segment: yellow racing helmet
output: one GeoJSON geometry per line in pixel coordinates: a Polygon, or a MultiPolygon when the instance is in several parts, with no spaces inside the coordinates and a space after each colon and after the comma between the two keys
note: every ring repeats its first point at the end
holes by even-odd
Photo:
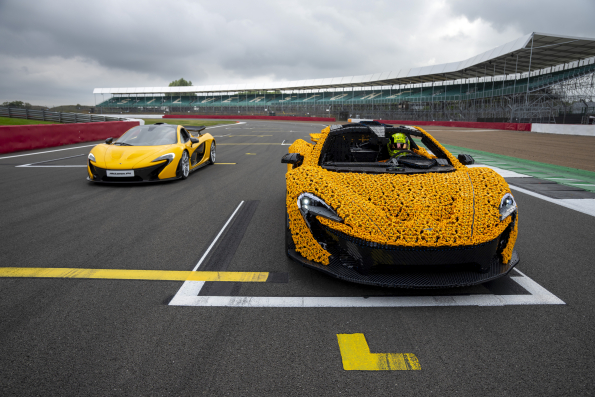
{"type": "Polygon", "coordinates": [[[401,133],[395,133],[390,137],[390,141],[387,145],[388,150],[390,157],[397,157],[406,154],[406,152],[398,153],[404,150],[409,150],[409,140],[405,134],[401,133]]]}

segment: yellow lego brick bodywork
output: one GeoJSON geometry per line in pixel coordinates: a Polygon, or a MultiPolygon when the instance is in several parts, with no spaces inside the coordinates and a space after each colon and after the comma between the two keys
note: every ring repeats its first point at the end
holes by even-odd
{"type": "MultiPolygon", "coordinates": [[[[489,168],[467,168],[441,146],[456,170],[449,173],[429,173],[404,175],[388,174],[343,173],[327,171],[318,165],[319,156],[330,128],[326,127],[321,133],[315,145],[299,140],[289,147],[289,153],[301,153],[304,157],[303,165],[296,168],[289,167],[286,176],[287,191],[286,202],[290,228],[297,252],[309,260],[327,264],[330,253],[322,248],[313,237],[297,206],[297,198],[301,193],[308,192],[318,196],[331,206],[345,222],[339,223],[320,217],[316,218],[325,226],[353,237],[387,246],[435,247],[475,245],[490,241],[498,237],[511,222],[511,217],[500,222],[499,208],[500,200],[510,189],[502,177],[489,168]]],[[[502,256],[507,263],[510,258],[516,237],[516,224],[502,256]]],[[[415,127],[439,145],[436,140],[420,128],[415,127]]],[[[418,153],[428,157],[432,157],[422,148],[418,153]]]]}

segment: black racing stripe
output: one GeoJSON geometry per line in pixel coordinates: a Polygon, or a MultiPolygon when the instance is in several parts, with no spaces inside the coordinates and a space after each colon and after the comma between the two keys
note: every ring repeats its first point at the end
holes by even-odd
{"type": "MultiPolygon", "coordinates": [[[[245,201],[232,222],[229,226],[212,253],[199,269],[202,271],[226,271],[228,268],[240,244],[259,203],[258,199],[252,201],[245,201]]],[[[199,296],[238,296],[241,288],[241,283],[217,282],[206,282],[200,292],[199,296]]]]}

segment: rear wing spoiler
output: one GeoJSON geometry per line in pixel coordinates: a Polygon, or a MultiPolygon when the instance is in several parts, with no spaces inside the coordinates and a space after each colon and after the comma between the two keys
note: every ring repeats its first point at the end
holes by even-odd
{"type": "Polygon", "coordinates": [[[204,126],[183,126],[192,136],[202,135],[201,132],[207,128],[204,126]]]}

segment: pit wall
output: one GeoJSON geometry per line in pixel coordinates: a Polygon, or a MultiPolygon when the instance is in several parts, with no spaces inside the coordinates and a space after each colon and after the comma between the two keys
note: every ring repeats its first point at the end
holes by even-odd
{"type": "MultiPolygon", "coordinates": [[[[376,120],[382,123],[397,125],[435,126],[454,127],[482,129],[511,130],[516,131],[531,131],[531,124],[527,123],[499,123],[477,122],[464,122],[442,121],[422,121],[400,120],[376,120]]],[[[350,119],[350,122],[357,122],[356,119],[350,119]]]]}
{"type": "Polygon", "coordinates": [[[238,120],[271,120],[294,121],[315,121],[334,122],[337,120],[334,118],[316,117],[304,117],[282,116],[253,116],[231,115],[164,115],[163,117],[164,119],[168,118],[177,119],[185,118],[200,119],[215,119],[238,120]]]}
{"type": "Polygon", "coordinates": [[[45,148],[87,142],[103,140],[110,137],[116,138],[120,136],[129,129],[140,124],[138,121],[114,121],[110,122],[77,123],[69,124],[30,125],[10,126],[0,126],[0,154],[45,148]]]}

